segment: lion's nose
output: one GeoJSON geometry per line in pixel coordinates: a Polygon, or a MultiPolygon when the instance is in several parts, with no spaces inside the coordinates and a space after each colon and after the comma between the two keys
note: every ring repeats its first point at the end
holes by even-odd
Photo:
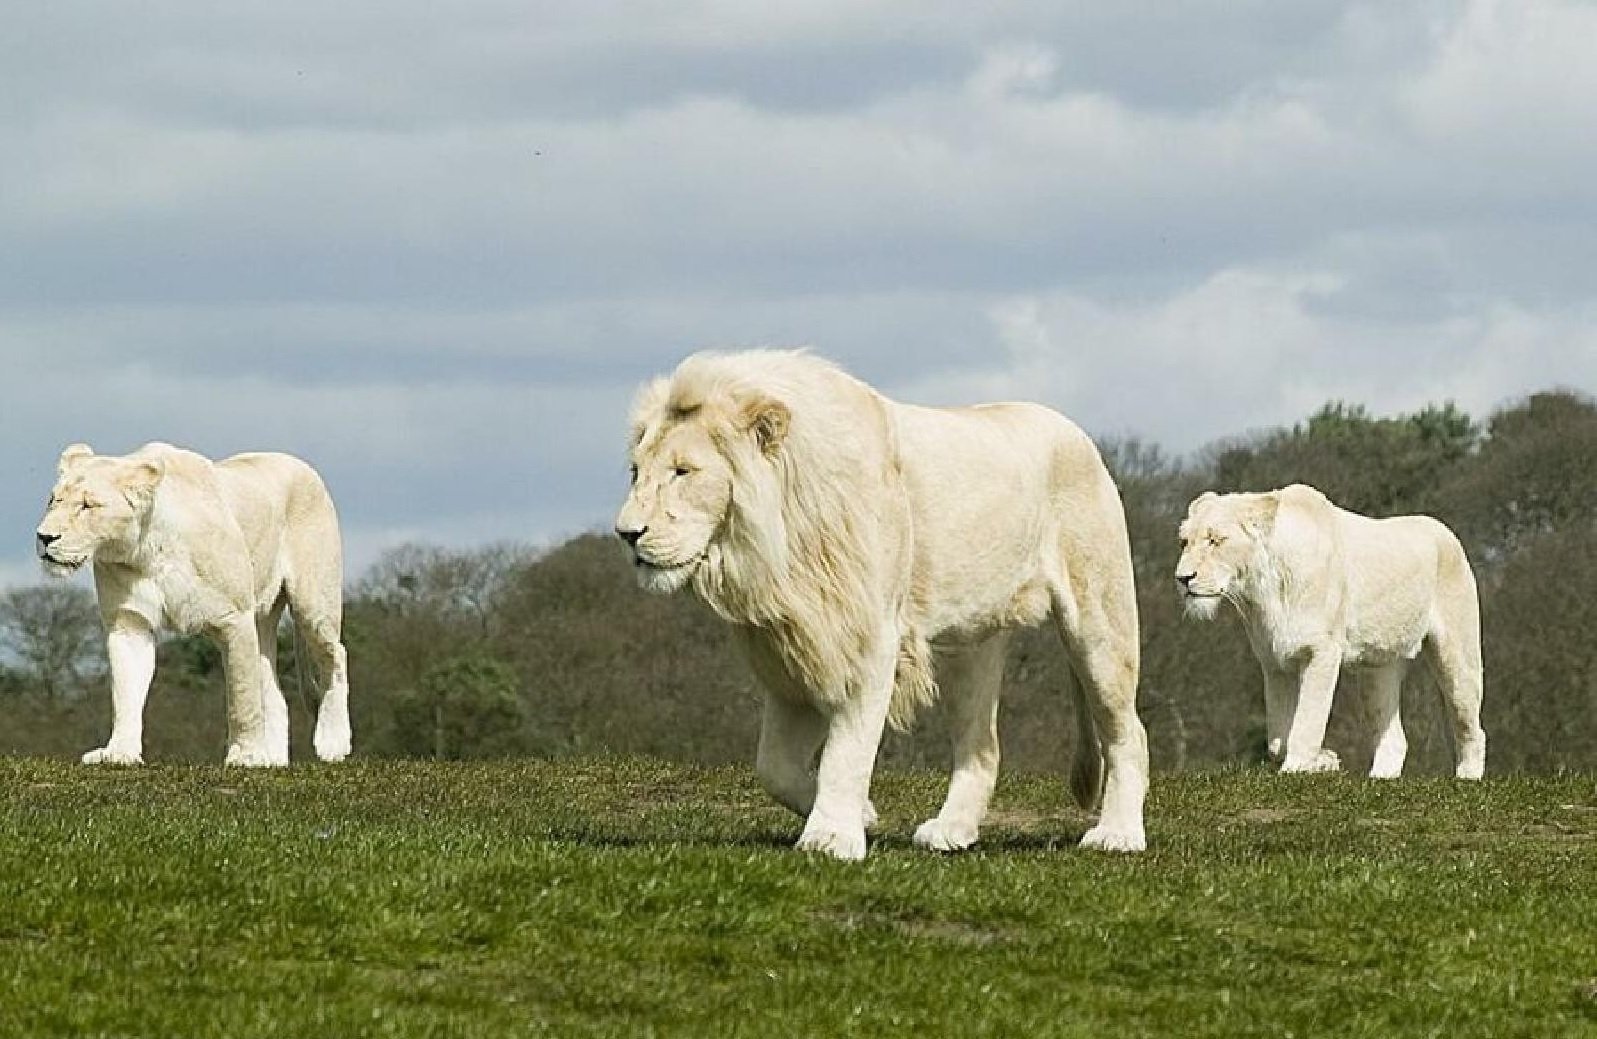
{"type": "Polygon", "coordinates": [[[618,525],[615,529],[617,535],[629,545],[635,548],[638,542],[647,531],[646,527],[631,528],[618,525]]]}
{"type": "Polygon", "coordinates": [[[1184,588],[1190,587],[1190,583],[1195,577],[1196,573],[1177,573],[1175,576],[1176,581],[1184,588]]]}
{"type": "Polygon", "coordinates": [[[61,535],[41,531],[37,533],[37,539],[38,547],[41,551],[47,548],[53,543],[59,540],[61,535]]]}

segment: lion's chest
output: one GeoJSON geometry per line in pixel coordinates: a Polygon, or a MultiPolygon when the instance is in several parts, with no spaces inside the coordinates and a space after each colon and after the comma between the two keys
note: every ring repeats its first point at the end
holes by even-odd
{"type": "Polygon", "coordinates": [[[108,573],[98,582],[101,600],[111,606],[111,612],[123,612],[135,614],[153,629],[165,628],[184,633],[192,633],[205,629],[223,610],[219,610],[216,596],[208,591],[193,573],[175,568],[165,568],[149,573],[120,568],[116,572],[108,573]]]}

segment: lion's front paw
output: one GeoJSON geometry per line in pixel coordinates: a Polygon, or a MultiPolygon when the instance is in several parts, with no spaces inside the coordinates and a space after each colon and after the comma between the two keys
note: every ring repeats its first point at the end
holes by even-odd
{"type": "Polygon", "coordinates": [[[286,761],[275,760],[275,756],[262,746],[241,746],[236,744],[229,746],[224,762],[227,766],[250,767],[268,767],[286,765],[286,761]]]}
{"type": "Polygon", "coordinates": [[[913,840],[916,845],[929,850],[941,852],[954,852],[966,850],[978,840],[978,829],[975,825],[955,823],[938,818],[932,818],[922,823],[915,832],[913,840]]]}
{"type": "Polygon", "coordinates": [[[1321,748],[1314,757],[1302,758],[1295,758],[1289,755],[1279,770],[1283,773],[1309,773],[1336,772],[1340,770],[1340,759],[1335,752],[1321,748]]]}
{"type": "Polygon", "coordinates": [[[1135,827],[1113,826],[1101,822],[1087,831],[1080,841],[1080,847],[1084,848],[1111,852],[1130,853],[1143,852],[1146,848],[1146,839],[1144,830],[1140,825],[1135,827]]]}
{"type": "Polygon", "coordinates": [[[844,829],[812,824],[807,826],[795,846],[797,850],[822,854],[844,861],[859,861],[865,857],[867,845],[864,828],[844,829]]]}
{"type": "Polygon", "coordinates": [[[347,758],[351,751],[351,740],[347,731],[339,735],[332,735],[324,733],[318,728],[314,738],[314,747],[319,760],[326,762],[339,762],[347,758]]]}
{"type": "Polygon", "coordinates": [[[109,745],[84,753],[80,759],[83,764],[139,765],[143,764],[141,751],[137,749],[121,748],[109,745]]]}

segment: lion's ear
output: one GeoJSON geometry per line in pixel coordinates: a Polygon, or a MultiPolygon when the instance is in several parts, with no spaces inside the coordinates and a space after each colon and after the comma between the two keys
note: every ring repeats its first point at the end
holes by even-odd
{"type": "Polygon", "coordinates": [[[1252,502],[1242,518],[1243,526],[1256,536],[1266,536],[1273,531],[1280,502],[1278,493],[1269,493],[1257,496],[1252,502]]]}
{"type": "Polygon", "coordinates": [[[1187,514],[1190,518],[1201,505],[1205,504],[1218,498],[1218,495],[1212,491],[1205,491],[1189,503],[1187,514]]]}
{"type": "Polygon", "coordinates": [[[791,419],[790,409],[784,403],[771,397],[761,395],[745,403],[742,409],[740,426],[753,434],[762,452],[767,455],[774,453],[786,438],[791,419]]]}
{"type": "Polygon", "coordinates": [[[63,475],[80,461],[94,455],[94,451],[89,445],[82,443],[74,443],[65,448],[58,459],[58,475],[63,475]]]}
{"type": "Polygon", "coordinates": [[[119,477],[119,485],[130,503],[137,505],[152,498],[157,487],[164,476],[165,466],[161,459],[146,459],[130,463],[119,477]]]}

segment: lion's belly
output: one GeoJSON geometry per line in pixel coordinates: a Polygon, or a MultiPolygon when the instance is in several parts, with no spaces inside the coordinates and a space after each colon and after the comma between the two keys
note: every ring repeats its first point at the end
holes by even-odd
{"type": "Polygon", "coordinates": [[[923,628],[937,644],[958,645],[979,641],[997,630],[1021,626],[1032,626],[1047,618],[1051,610],[1051,598],[1047,584],[1039,577],[1006,581],[950,584],[934,597],[921,620],[923,628]]]}

